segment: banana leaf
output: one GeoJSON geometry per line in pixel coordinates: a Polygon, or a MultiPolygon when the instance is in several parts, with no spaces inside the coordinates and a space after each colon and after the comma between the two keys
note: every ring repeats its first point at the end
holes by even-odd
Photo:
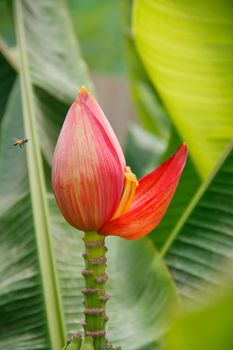
{"type": "MultiPolygon", "coordinates": [[[[232,62],[233,53],[231,44],[232,36],[232,2],[228,1],[207,3],[199,3],[192,1],[164,1],[136,0],[134,4],[133,23],[133,31],[138,51],[150,78],[158,92],[169,116],[179,134],[187,141],[190,151],[190,159],[195,163],[194,167],[205,181],[201,186],[185,210],[184,209],[176,222],[170,219],[175,224],[173,228],[166,224],[166,216],[154,235],[156,243],[156,232],[159,234],[157,243],[161,248],[161,255],[164,256],[180,293],[184,300],[201,300],[201,292],[205,293],[209,290],[215,291],[214,287],[222,283],[218,273],[223,273],[228,259],[232,254],[232,173],[233,169],[231,147],[224,151],[233,133],[232,105],[231,100],[233,91],[230,81],[233,67],[232,62]],[[166,232],[166,240],[160,233],[161,228],[161,233],[166,232]]],[[[182,179],[177,194],[181,200],[187,196],[192,182],[200,182],[192,168],[188,167],[188,176],[182,187],[182,179]]],[[[179,212],[175,197],[170,209],[174,206],[170,214],[176,216],[176,205],[179,212]]],[[[171,218],[168,211],[167,219],[171,218]]]]}
{"type": "MultiPolygon", "coordinates": [[[[140,177],[146,174],[168,158],[183,141],[176,128],[169,122],[170,118],[169,113],[159,95],[158,91],[151,81],[149,75],[145,69],[136,48],[135,40],[130,26],[131,24],[132,0],[121,1],[121,5],[122,19],[125,36],[125,46],[127,69],[130,81],[130,85],[137,110],[139,120],[142,125],[148,132],[148,136],[143,132],[135,134],[135,127],[130,129],[126,147],[126,152],[128,164],[134,169],[137,176],[140,177]],[[149,157],[150,163],[145,165],[145,163],[149,157]],[[154,134],[154,143],[150,142],[154,134]],[[142,157],[137,156],[142,153],[142,157]],[[144,159],[142,163],[140,159],[144,159]]],[[[196,168],[190,156],[186,165],[178,188],[165,216],[160,224],[149,236],[159,250],[163,247],[172,229],[173,229],[189,203],[193,197],[201,182],[201,180],[196,168]]]]}
{"type": "Polygon", "coordinates": [[[233,3],[229,0],[222,1],[202,2],[179,0],[161,0],[157,1],[145,0],[136,0],[134,4],[133,23],[133,31],[140,56],[155,87],[171,119],[181,136],[189,145],[190,153],[198,171],[202,178],[207,177],[231,138],[233,133],[233,120],[232,116],[233,108],[233,92],[231,79],[233,71],[232,61],[233,57],[232,41],[233,37],[233,21],[232,17],[233,3]]]}
{"type": "Polygon", "coordinates": [[[182,297],[187,300],[201,300],[204,295],[208,292],[216,293],[216,288],[224,282],[220,277],[226,270],[226,266],[233,253],[233,147],[233,140],[224,152],[220,161],[215,169],[202,185],[175,228],[171,233],[169,238],[161,253],[165,258],[174,280],[182,297]]]}

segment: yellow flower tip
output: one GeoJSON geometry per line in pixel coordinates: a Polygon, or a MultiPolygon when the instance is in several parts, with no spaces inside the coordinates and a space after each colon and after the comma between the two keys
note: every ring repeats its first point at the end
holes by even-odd
{"type": "Polygon", "coordinates": [[[129,181],[135,183],[136,186],[140,185],[139,184],[137,180],[137,179],[136,175],[132,172],[130,167],[128,166],[126,166],[125,174],[125,178],[129,181]]]}
{"type": "Polygon", "coordinates": [[[88,91],[85,85],[81,86],[81,87],[79,91],[79,93],[83,95],[87,95],[88,93],[88,91]]]}
{"type": "Polygon", "coordinates": [[[77,99],[79,103],[83,103],[86,102],[87,98],[89,93],[86,87],[86,86],[83,85],[80,89],[77,95],[77,99]]]}
{"type": "Polygon", "coordinates": [[[136,188],[139,184],[135,175],[131,170],[130,167],[126,166],[125,173],[124,172],[125,178],[125,180],[123,192],[118,207],[113,216],[112,219],[114,219],[118,217],[127,212],[130,207],[136,192],[136,188]]]}

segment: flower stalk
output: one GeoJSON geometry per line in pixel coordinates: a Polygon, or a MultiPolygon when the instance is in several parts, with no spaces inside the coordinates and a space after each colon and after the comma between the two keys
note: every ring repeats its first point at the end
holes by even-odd
{"type": "Polygon", "coordinates": [[[85,335],[85,337],[93,337],[94,350],[104,350],[106,345],[105,330],[105,326],[108,319],[107,315],[105,313],[105,305],[109,297],[105,292],[105,288],[108,277],[106,273],[106,253],[107,249],[105,245],[105,237],[97,234],[95,231],[84,232],[83,240],[85,245],[85,251],[83,255],[85,262],[85,269],[81,272],[85,280],[85,286],[82,291],[84,295],[84,308],[85,320],[83,324],[85,335]]]}

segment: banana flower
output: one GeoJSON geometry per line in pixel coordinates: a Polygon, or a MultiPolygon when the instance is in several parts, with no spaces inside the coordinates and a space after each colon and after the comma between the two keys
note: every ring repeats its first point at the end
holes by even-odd
{"type": "Polygon", "coordinates": [[[187,158],[187,146],[184,142],[169,159],[149,174],[138,180],[127,165],[121,147],[106,117],[94,98],[86,88],[82,87],[68,112],[58,139],[54,154],[52,166],[52,185],[57,203],[63,215],[69,224],[82,231],[95,231],[100,235],[106,236],[111,235],[119,236],[126,239],[136,239],[146,235],[159,224],[164,215],[175,192],[187,158]]]}

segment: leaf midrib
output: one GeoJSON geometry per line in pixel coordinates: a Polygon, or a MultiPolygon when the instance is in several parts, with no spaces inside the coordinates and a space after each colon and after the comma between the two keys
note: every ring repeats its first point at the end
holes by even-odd
{"type": "Polygon", "coordinates": [[[65,339],[65,330],[61,302],[61,298],[58,286],[58,279],[55,264],[55,259],[53,253],[49,224],[48,205],[46,199],[46,194],[45,181],[43,172],[42,163],[36,127],[35,109],[33,103],[33,89],[28,69],[27,50],[25,39],[25,30],[23,20],[23,13],[21,0],[14,0],[14,11],[18,44],[19,46],[20,68],[20,73],[24,114],[24,120],[26,136],[30,138],[27,150],[27,160],[29,179],[32,207],[34,222],[40,269],[45,302],[46,311],[51,342],[51,349],[58,350],[64,345],[65,339]]]}

